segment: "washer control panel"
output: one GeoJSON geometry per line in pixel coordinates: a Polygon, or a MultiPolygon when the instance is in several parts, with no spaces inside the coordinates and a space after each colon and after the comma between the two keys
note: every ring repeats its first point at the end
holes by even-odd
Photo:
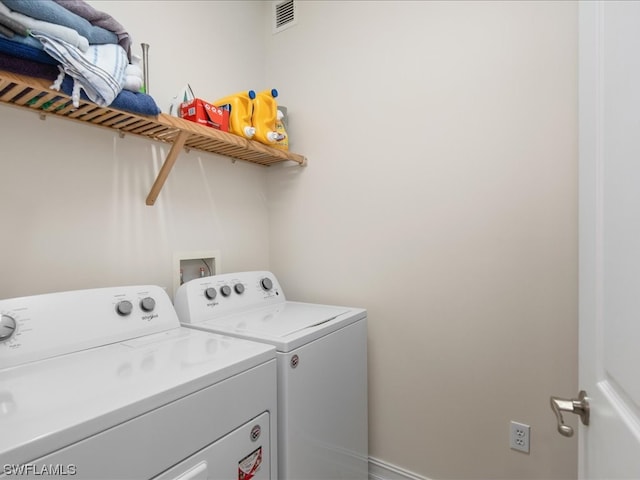
{"type": "Polygon", "coordinates": [[[11,366],[126,340],[179,327],[179,322],[168,295],[161,287],[145,285],[140,286],[114,287],[63,292],[0,300],[0,369],[11,366]]]}
{"type": "Polygon", "coordinates": [[[247,309],[256,308],[284,302],[286,301],[283,291],[274,274],[266,271],[253,271],[218,275],[194,279],[181,285],[176,293],[174,304],[181,322],[187,323],[230,314],[247,309]]]}

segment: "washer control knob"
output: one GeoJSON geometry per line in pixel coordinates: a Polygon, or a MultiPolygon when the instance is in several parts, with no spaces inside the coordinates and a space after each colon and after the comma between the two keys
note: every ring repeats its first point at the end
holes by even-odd
{"type": "Polygon", "coordinates": [[[144,297],[140,302],[140,306],[142,310],[146,312],[150,312],[154,310],[156,305],[156,304],[155,300],[151,297],[144,297]]]}
{"type": "Polygon", "coordinates": [[[273,283],[271,279],[267,277],[266,277],[261,280],[261,285],[264,290],[267,291],[271,290],[273,287],[273,283]]]}
{"type": "Polygon", "coordinates": [[[227,286],[229,285],[225,285],[220,288],[220,292],[224,297],[228,297],[231,293],[231,287],[227,286]]]}
{"type": "Polygon", "coordinates": [[[10,316],[6,315],[2,315],[0,319],[0,342],[7,340],[13,335],[16,329],[16,322],[14,318],[10,316]]]}
{"type": "Polygon", "coordinates": [[[245,288],[243,284],[241,283],[237,283],[236,285],[235,283],[234,289],[237,294],[241,294],[244,292],[245,288]]]}
{"type": "Polygon", "coordinates": [[[217,293],[216,289],[212,287],[209,287],[205,289],[204,294],[207,299],[212,300],[216,298],[217,293]]]}
{"type": "Polygon", "coordinates": [[[121,316],[127,316],[131,313],[133,309],[133,305],[130,301],[126,300],[124,300],[117,303],[116,308],[116,312],[121,316]]]}

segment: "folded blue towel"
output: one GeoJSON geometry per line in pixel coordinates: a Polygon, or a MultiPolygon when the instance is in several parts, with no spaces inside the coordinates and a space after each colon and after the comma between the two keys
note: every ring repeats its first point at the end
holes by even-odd
{"type": "Polygon", "coordinates": [[[84,18],[77,15],[51,0],[1,0],[5,5],[12,10],[42,21],[65,26],[77,31],[82,36],[88,39],[90,44],[118,44],[118,38],[116,34],[101,27],[92,25],[89,21],[84,18]]]}
{"type": "Polygon", "coordinates": [[[131,60],[131,37],[124,27],[120,23],[107,13],[96,9],[83,0],[52,0],[56,3],[75,14],[89,21],[92,25],[101,27],[117,35],[119,44],[124,48],[128,55],[129,60],[131,60]]]}
{"type": "Polygon", "coordinates": [[[65,26],[35,19],[29,16],[10,10],[5,4],[0,1],[0,13],[12,21],[21,23],[25,27],[26,33],[24,36],[28,36],[29,32],[42,33],[61,39],[77,47],[83,51],[87,50],[89,46],[89,42],[87,38],[81,36],[77,31],[65,26]]]}
{"type": "Polygon", "coordinates": [[[51,81],[54,81],[59,73],[57,66],[34,61],[14,56],[0,51],[0,67],[2,70],[32,77],[40,78],[51,81]]]}
{"type": "MultiPolygon", "coordinates": [[[[155,116],[160,115],[161,111],[151,96],[141,93],[136,93],[126,90],[122,90],[108,107],[136,114],[151,116],[155,116]]],[[[67,75],[64,79],[61,85],[61,91],[70,96],[73,90],[73,79],[67,75]]],[[[89,100],[85,93],[81,91],[81,98],[84,100],[89,100]]]]}
{"type": "Polygon", "coordinates": [[[30,37],[21,37],[17,35],[10,39],[0,34],[0,52],[15,56],[16,57],[52,65],[58,65],[59,62],[46,53],[42,44],[37,39],[30,37]]]}

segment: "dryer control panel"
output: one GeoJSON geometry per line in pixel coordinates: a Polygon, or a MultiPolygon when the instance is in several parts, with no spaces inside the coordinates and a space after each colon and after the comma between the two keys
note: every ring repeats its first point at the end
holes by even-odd
{"type": "Polygon", "coordinates": [[[0,369],[8,367],[122,341],[179,327],[179,322],[167,293],[160,286],[145,285],[141,286],[112,287],[53,293],[12,299],[0,300],[0,369]]]}
{"type": "Polygon", "coordinates": [[[182,322],[190,322],[194,319],[211,318],[287,302],[284,293],[274,274],[266,271],[251,271],[218,275],[194,279],[181,285],[177,291],[174,303],[178,316],[182,322]]]}

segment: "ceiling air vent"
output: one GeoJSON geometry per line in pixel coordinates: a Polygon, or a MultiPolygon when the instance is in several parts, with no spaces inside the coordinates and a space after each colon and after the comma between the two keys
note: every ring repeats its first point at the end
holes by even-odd
{"type": "Polygon", "coordinates": [[[279,0],[273,2],[273,16],[274,20],[273,27],[273,33],[277,33],[290,27],[297,23],[295,0],[279,0]]]}

